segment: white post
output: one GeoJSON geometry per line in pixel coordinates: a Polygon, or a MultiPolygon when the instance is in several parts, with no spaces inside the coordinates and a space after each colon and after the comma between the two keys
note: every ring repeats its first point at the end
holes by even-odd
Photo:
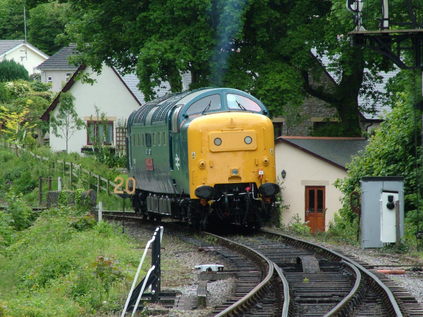
{"type": "Polygon", "coordinates": [[[98,222],[101,222],[102,220],[102,216],[103,208],[102,203],[103,202],[99,201],[98,206],[98,222]]]}
{"type": "Polygon", "coordinates": [[[58,191],[61,192],[62,190],[62,181],[61,177],[58,177],[58,191]]]}
{"type": "Polygon", "coordinates": [[[388,0],[383,0],[382,15],[383,20],[382,23],[382,29],[389,29],[389,7],[388,0]]]}

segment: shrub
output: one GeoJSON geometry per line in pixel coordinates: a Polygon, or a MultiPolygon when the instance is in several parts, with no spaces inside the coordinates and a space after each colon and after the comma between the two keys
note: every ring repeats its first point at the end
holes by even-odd
{"type": "Polygon", "coordinates": [[[11,193],[6,194],[6,199],[7,205],[6,212],[10,215],[12,220],[11,223],[15,230],[22,230],[27,228],[31,225],[33,220],[34,220],[34,216],[32,210],[23,200],[22,195],[18,195],[11,193]]]}
{"type": "Polygon", "coordinates": [[[18,79],[29,80],[29,77],[28,72],[25,68],[25,67],[17,63],[13,60],[5,60],[1,62],[0,63],[0,82],[6,82],[16,80],[18,79]]]}
{"type": "Polygon", "coordinates": [[[348,237],[351,239],[358,228],[357,215],[353,213],[350,207],[350,196],[353,191],[360,192],[360,179],[365,176],[404,176],[405,211],[408,225],[412,221],[417,225],[413,226],[407,225],[407,230],[413,230],[406,235],[411,236],[415,235],[418,225],[422,220],[423,213],[420,213],[420,221],[415,215],[419,214],[412,211],[418,211],[418,205],[422,203],[418,201],[417,196],[420,173],[423,173],[418,167],[421,148],[416,145],[415,136],[420,135],[419,126],[415,122],[417,114],[413,108],[412,101],[407,93],[401,93],[394,108],[387,118],[376,131],[374,135],[369,139],[369,143],[365,149],[356,156],[348,166],[348,176],[336,185],[344,192],[343,206],[340,212],[340,217],[335,218],[335,223],[331,227],[331,232],[348,233],[348,237]]]}

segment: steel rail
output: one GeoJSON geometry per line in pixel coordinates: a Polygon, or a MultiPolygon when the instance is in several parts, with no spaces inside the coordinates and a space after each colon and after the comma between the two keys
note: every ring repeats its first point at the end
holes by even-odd
{"type": "Polygon", "coordinates": [[[216,315],[214,317],[231,316],[239,316],[255,302],[258,298],[262,297],[263,293],[267,290],[271,283],[275,272],[273,262],[259,252],[247,246],[213,234],[211,233],[205,232],[205,234],[218,240],[216,241],[223,246],[240,251],[248,256],[252,260],[256,263],[258,262],[261,267],[266,267],[267,273],[263,280],[242,298],[225,309],[216,315]]]}
{"type": "Polygon", "coordinates": [[[350,306],[354,304],[353,301],[354,299],[358,294],[362,280],[362,276],[360,270],[355,266],[350,263],[343,260],[340,262],[342,263],[350,268],[354,273],[356,277],[354,285],[348,295],[327,313],[323,317],[328,317],[341,315],[342,316],[347,314],[347,311],[350,306]]]}
{"type": "Polygon", "coordinates": [[[284,301],[282,311],[281,317],[288,317],[289,315],[290,310],[291,302],[290,298],[289,285],[288,281],[283,273],[283,270],[275,263],[273,263],[274,267],[274,268],[282,282],[283,286],[284,301]]]}
{"type": "Polygon", "coordinates": [[[402,317],[403,313],[400,308],[391,290],[373,273],[355,261],[337,252],[310,242],[301,239],[277,232],[277,231],[270,229],[261,229],[262,232],[278,236],[286,240],[291,241],[291,243],[301,245],[306,248],[310,248],[322,251],[327,254],[339,260],[341,259],[355,266],[369,278],[372,283],[378,290],[381,295],[384,295],[382,300],[384,301],[385,305],[389,307],[388,311],[392,314],[392,316],[402,317]]]}

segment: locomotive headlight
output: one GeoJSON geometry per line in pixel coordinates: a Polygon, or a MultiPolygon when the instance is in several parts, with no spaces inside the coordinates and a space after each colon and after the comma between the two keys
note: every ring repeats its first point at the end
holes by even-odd
{"type": "Polygon", "coordinates": [[[250,136],[246,136],[244,139],[244,142],[247,144],[251,144],[253,140],[252,139],[250,136]]]}
{"type": "Polygon", "coordinates": [[[216,146],[220,146],[222,143],[222,139],[220,138],[216,138],[214,139],[214,143],[216,146]]]}

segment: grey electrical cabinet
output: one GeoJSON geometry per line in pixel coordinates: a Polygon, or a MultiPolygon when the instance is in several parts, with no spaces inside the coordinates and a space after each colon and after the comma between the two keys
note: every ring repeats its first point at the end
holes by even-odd
{"type": "Polygon", "coordinates": [[[361,206],[360,229],[360,242],[362,248],[380,248],[387,244],[398,242],[404,234],[404,206],[403,177],[393,176],[388,177],[365,177],[360,180],[361,188],[361,206]]]}

